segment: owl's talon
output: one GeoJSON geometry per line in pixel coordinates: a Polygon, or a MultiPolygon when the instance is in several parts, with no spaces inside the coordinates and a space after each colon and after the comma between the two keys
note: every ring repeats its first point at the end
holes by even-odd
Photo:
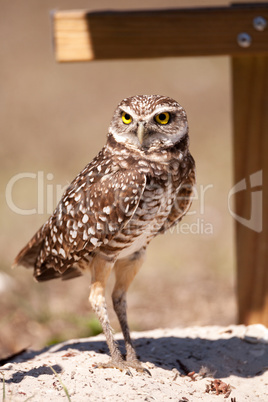
{"type": "Polygon", "coordinates": [[[152,376],[151,372],[147,369],[145,368],[143,369],[145,373],[146,373],[150,376],[152,376]]]}
{"type": "Polygon", "coordinates": [[[131,376],[129,377],[133,377],[133,375],[129,369],[127,369],[125,373],[125,374],[131,376]]]}
{"type": "Polygon", "coordinates": [[[149,375],[150,376],[152,376],[150,371],[146,368],[143,367],[141,363],[137,360],[133,361],[127,361],[127,363],[126,364],[131,368],[135,369],[136,371],[144,374],[145,373],[149,375]]]}

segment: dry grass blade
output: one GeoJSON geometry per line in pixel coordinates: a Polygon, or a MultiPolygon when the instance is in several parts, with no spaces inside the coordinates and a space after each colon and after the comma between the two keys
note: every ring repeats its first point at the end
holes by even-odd
{"type": "Polygon", "coordinates": [[[58,374],[53,368],[52,366],[49,366],[50,368],[57,377],[66,395],[69,402],[71,402],[71,399],[68,391],[66,386],[65,386],[61,380],[60,376],[58,374]]]}

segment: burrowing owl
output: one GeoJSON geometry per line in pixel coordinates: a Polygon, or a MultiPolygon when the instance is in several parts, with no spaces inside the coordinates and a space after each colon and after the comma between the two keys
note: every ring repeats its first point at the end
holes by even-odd
{"type": "Polygon", "coordinates": [[[156,235],[164,232],[179,221],[190,207],[192,190],[195,182],[195,164],[188,148],[189,143],[187,117],[184,109],[174,99],[157,95],[142,95],[124,99],[116,109],[109,128],[107,143],[96,157],[82,171],[67,188],[53,214],[34,236],[16,258],[14,263],[34,268],[34,275],[38,282],[56,278],[69,279],[80,275],[86,269],[90,269],[92,276],[89,300],[101,323],[111,355],[111,361],[101,367],[116,367],[122,370],[132,367],[138,370],[144,370],[137,358],[128,327],[126,313],[126,291],[142,264],[147,246],[156,235]],[[113,305],[121,326],[126,346],[126,361],[121,355],[114,339],[108,316],[104,294],[107,280],[113,269],[115,273],[116,281],[112,295],[113,305]]]}

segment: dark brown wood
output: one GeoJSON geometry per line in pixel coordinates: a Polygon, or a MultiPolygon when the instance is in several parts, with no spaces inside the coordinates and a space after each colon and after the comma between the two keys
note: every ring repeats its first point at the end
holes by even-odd
{"type": "Polygon", "coordinates": [[[246,179],[247,190],[243,190],[236,193],[236,214],[238,215],[236,223],[237,276],[238,305],[239,309],[239,322],[246,324],[261,323],[268,326],[268,56],[258,55],[260,56],[234,57],[232,61],[233,81],[233,111],[234,133],[234,152],[235,184],[246,179]],[[263,206],[259,203],[261,198],[263,206]]]}
{"type": "Polygon", "coordinates": [[[268,3],[257,5],[252,4],[229,7],[211,8],[162,10],[119,12],[56,11],[53,15],[53,22],[56,59],[61,62],[74,61],[85,61],[101,59],[117,59],[169,57],[211,55],[229,55],[250,54],[264,52],[268,52],[268,28],[261,32],[253,28],[253,18],[259,15],[264,16],[268,22],[268,3]],[[237,42],[237,34],[247,32],[252,37],[252,45],[247,48],[240,47],[237,42]]]}

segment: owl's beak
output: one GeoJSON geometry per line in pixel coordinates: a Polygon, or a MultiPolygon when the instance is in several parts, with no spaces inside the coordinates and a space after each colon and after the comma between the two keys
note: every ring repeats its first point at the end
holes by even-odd
{"type": "Polygon", "coordinates": [[[141,121],[138,125],[137,134],[138,139],[141,145],[142,145],[144,137],[144,131],[145,131],[144,127],[144,123],[142,122],[141,121]]]}

